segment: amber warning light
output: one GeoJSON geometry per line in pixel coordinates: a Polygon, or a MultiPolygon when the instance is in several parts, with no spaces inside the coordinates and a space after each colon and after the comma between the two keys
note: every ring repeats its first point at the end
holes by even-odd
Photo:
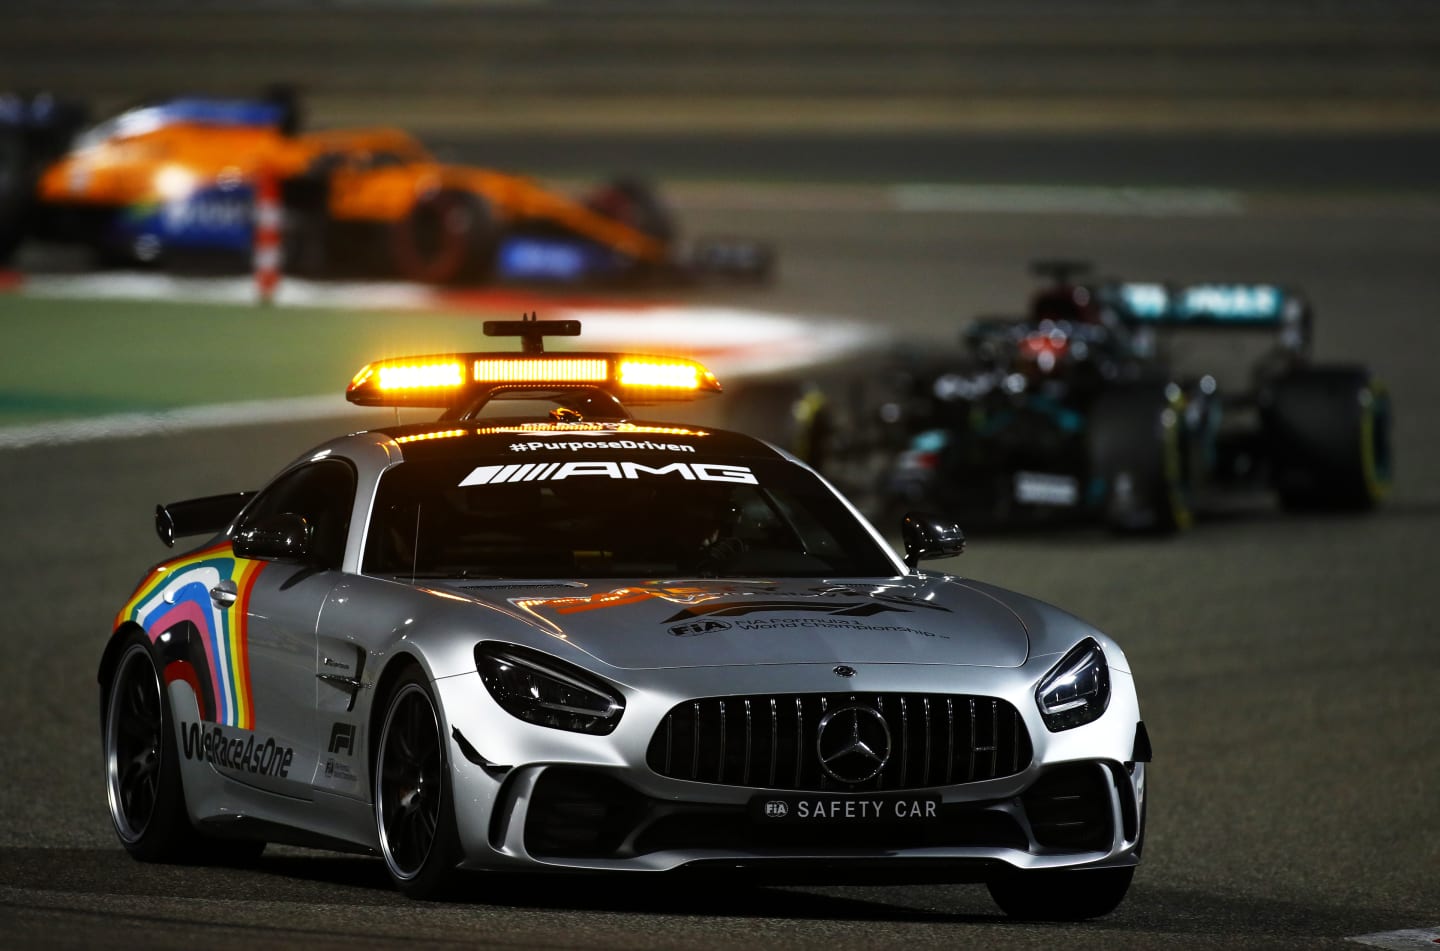
{"type": "Polygon", "coordinates": [[[358,405],[423,407],[448,409],[469,401],[490,389],[525,387],[595,387],[608,391],[623,401],[638,404],[692,399],[721,392],[721,386],[713,374],[697,361],[675,357],[614,353],[580,353],[560,355],[472,353],[397,358],[369,363],[353,377],[347,391],[347,400],[358,405]]]}

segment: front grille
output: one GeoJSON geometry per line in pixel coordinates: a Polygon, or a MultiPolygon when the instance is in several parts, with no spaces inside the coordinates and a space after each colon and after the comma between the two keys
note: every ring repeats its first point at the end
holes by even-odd
{"type": "Polygon", "coordinates": [[[684,780],[764,789],[855,791],[916,789],[1015,775],[1029,764],[1033,754],[1027,730],[1014,706],[998,698],[959,695],[838,693],[735,696],[686,701],[673,708],[659,725],[648,748],[647,763],[659,775],[684,780]],[[843,782],[823,770],[818,747],[818,726],[827,713],[848,707],[866,708],[881,714],[890,737],[889,757],[876,776],[857,782],[843,782]]]}

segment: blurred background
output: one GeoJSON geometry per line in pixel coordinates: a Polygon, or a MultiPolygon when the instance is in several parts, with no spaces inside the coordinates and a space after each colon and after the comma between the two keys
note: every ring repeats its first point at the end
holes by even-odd
{"type": "Polygon", "coordinates": [[[971,532],[971,551],[945,568],[1034,593],[1084,615],[1127,647],[1156,751],[1151,840],[1129,901],[1103,923],[1078,928],[998,927],[982,890],[957,888],[833,890],[733,895],[535,890],[416,912],[387,891],[371,862],[282,856],[252,872],[141,869],[118,852],[103,806],[93,723],[93,669],[115,608],[160,550],[148,526],[155,502],[256,487],[289,458],[332,431],[373,423],[336,404],[349,373],[374,354],[476,345],[473,308],[372,306],[393,284],[315,305],[263,308],[196,284],[95,284],[90,260],[25,245],[0,284],[0,519],[10,540],[0,553],[10,649],[0,671],[9,778],[0,791],[0,917],[22,944],[395,942],[415,938],[622,947],[1051,946],[1352,947],[1355,936],[1439,927],[1440,735],[1432,714],[1440,635],[1433,604],[1434,532],[1440,528],[1440,331],[1440,5],[1426,0],[1061,0],[625,2],[618,0],[253,0],[243,3],[6,0],[0,7],[0,91],[45,91],[86,102],[96,118],[155,95],[245,96],[276,83],[294,84],[309,128],[391,125],[413,132],[442,159],[524,173],[562,191],[625,174],[655,182],[686,233],[754,236],[774,246],[778,270],[768,286],[486,296],[485,311],[589,309],[594,325],[718,357],[737,381],[758,370],[795,388],[830,374],[864,384],[874,355],[895,345],[947,355],[972,316],[1022,313],[1036,284],[1026,266],[1040,256],[1091,259],[1102,274],[1140,280],[1273,282],[1303,289],[1316,309],[1315,356],[1366,366],[1387,383],[1394,403],[1394,491],[1373,514],[1287,515],[1268,496],[1219,512],[1179,539],[1116,538],[1102,531],[971,532]],[[247,921],[310,921],[318,931],[215,929],[200,895],[224,895],[247,921]],[[194,409],[276,399],[276,409],[221,420],[194,409]]]}
{"type": "Polygon", "coordinates": [[[413,131],[437,148],[453,147],[551,173],[596,174],[638,162],[653,173],[835,181],[874,176],[882,158],[890,175],[957,180],[1067,180],[1074,161],[1053,147],[1107,141],[1081,150],[1085,165],[1109,158],[1091,177],[1132,185],[1148,181],[1255,182],[1283,172],[1298,184],[1335,181],[1364,162],[1395,186],[1434,180],[1436,115],[1438,11],[1426,0],[1377,0],[1361,4],[1320,0],[1056,0],[920,2],[636,2],[632,0],[373,0],[103,3],[95,0],[11,1],[0,14],[0,80],[7,89],[42,89],[88,100],[100,115],[145,97],[191,92],[244,97],[276,81],[295,84],[306,96],[308,120],[316,126],[395,124],[413,131]],[[1305,163],[1294,149],[1258,168],[1219,133],[1326,143],[1348,158],[1305,163]],[[1164,168],[1150,157],[1166,140],[1188,143],[1187,156],[1164,168]],[[1007,155],[996,141],[1019,134],[1029,147],[1007,155]]]}

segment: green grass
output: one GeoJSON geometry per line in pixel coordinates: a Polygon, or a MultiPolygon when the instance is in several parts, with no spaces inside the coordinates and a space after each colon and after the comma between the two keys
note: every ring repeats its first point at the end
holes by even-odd
{"type": "Polygon", "coordinates": [[[340,393],[360,366],[381,356],[484,348],[479,314],[362,311],[137,301],[50,299],[0,293],[0,426],[236,401],[340,393]]]}

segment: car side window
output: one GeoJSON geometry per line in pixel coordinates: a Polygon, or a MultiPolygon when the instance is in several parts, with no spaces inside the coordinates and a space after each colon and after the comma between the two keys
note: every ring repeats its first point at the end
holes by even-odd
{"type": "Polygon", "coordinates": [[[317,568],[338,569],[343,560],[356,486],[356,476],[351,464],[341,460],[324,460],[304,466],[282,476],[261,493],[247,509],[240,524],[241,529],[269,516],[290,513],[302,516],[310,528],[310,563],[317,568]]]}

